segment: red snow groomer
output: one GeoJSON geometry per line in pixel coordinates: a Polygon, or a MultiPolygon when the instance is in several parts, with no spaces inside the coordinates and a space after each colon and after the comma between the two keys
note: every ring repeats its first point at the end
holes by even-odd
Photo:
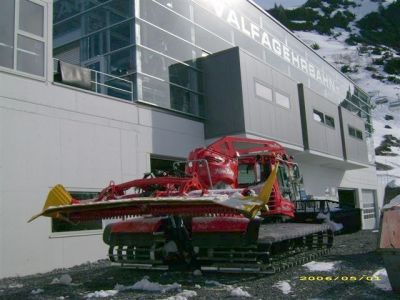
{"type": "Polygon", "coordinates": [[[224,137],[204,148],[196,149],[190,153],[183,170],[177,166],[174,173],[161,172],[161,176],[146,174],[144,178],[120,184],[111,183],[94,199],[80,201],[72,198],[60,184],[50,191],[42,213],[32,217],[30,221],[40,216],[46,216],[74,222],[97,219],[118,219],[104,228],[103,240],[109,247],[109,259],[126,267],[141,268],[173,268],[178,267],[199,268],[206,270],[257,272],[271,273],[283,268],[304,262],[326,252],[332,246],[333,234],[327,225],[291,223],[295,210],[294,202],[300,198],[299,194],[301,178],[299,168],[281,145],[276,142],[236,137],[224,137]]]}

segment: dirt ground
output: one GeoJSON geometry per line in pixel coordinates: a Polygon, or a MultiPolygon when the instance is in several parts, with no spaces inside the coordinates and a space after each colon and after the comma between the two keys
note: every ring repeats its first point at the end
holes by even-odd
{"type": "Polygon", "coordinates": [[[278,274],[266,276],[252,275],[232,275],[213,273],[204,273],[200,276],[183,272],[143,271],[124,269],[110,265],[106,260],[91,264],[86,264],[68,269],[56,270],[52,272],[30,276],[4,279],[0,280],[0,299],[85,299],[97,290],[97,296],[107,295],[99,291],[113,290],[114,295],[105,299],[165,299],[174,300],[197,299],[333,299],[400,299],[400,295],[377,288],[375,284],[368,280],[377,278],[370,278],[376,271],[383,268],[383,262],[380,256],[375,252],[378,233],[369,231],[361,231],[354,234],[337,236],[333,248],[328,256],[319,258],[316,262],[335,262],[335,269],[328,271],[311,271],[303,266],[294,267],[278,274]],[[145,277],[152,282],[164,285],[178,283],[182,287],[163,292],[161,291],[153,292],[128,289],[117,291],[116,284],[131,286],[145,277]],[[67,273],[72,279],[72,283],[68,285],[60,284],[51,284],[53,280],[67,273]],[[275,286],[279,283],[285,282],[282,289],[275,286]],[[286,286],[286,295],[282,290],[286,286]],[[188,293],[182,290],[194,291],[188,293]]]}

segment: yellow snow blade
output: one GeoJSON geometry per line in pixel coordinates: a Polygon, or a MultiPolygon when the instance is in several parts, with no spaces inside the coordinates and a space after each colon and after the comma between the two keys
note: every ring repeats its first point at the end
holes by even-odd
{"type": "MultiPolygon", "coordinates": [[[[250,213],[250,215],[254,218],[261,209],[264,208],[268,211],[268,205],[267,205],[271,195],[274,183],[275,183],[278,169],[279,165],[279,163],[277,163],[266,181],[263,186],[260,193],[257,197],[254,197],[254,200],[258,202],[262,202],[258,205],[249,205],[245,207],[246,211],[250,213]]],[[[248,200],[248,198],[245,199],[248,200]]]]}
{"type": "Polygon", "coordinates": [[[65,189],[62,185],[58,184],[54,188],[53,187],[49,193],[44,206],[41,213],[38,214],[33,216],[28,222],[28,223],[32,221],[41,216],[56,217],[58,217],[59,213],[47,214],[46,211],[49,207],[57,207],[66,205],[70,205],[72,202],[72,197],[65,189]]]}
{"type": "Polygon", "coordinates": [[[263,201],[265,205],[266,204],[268,203],[272,190],[274,182],[275,184],[278,169],[279,167],[279,163],[277,163],[274,168],[271,172],[270,176],[269,176],[261,190],[259,197],[259,199],[263,201]]]}

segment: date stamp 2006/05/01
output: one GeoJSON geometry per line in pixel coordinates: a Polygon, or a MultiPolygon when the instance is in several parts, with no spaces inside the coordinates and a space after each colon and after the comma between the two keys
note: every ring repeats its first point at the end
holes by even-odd
{"type": "Polygon", "coordinates": [[[382,280],[380,276],[369,275],[371,276],[366,275],[350,276],[341,275],[339,276],[299,276],[299,280],[302,281],[343,281],[348,282],[369,281],[380,281],[382,280]]]}

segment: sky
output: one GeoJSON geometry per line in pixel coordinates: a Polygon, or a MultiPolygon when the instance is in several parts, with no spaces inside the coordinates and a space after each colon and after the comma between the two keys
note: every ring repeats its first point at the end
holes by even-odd
{"type": "Polygon", "coordinates": [[[303,4],[307,1],[305,0],[253,0],[257,3],[264,8],[266,8],[268,9],[273,7],[275,3],[283,5],[285,7],[289,7],[298,6],[303,4]]]}

